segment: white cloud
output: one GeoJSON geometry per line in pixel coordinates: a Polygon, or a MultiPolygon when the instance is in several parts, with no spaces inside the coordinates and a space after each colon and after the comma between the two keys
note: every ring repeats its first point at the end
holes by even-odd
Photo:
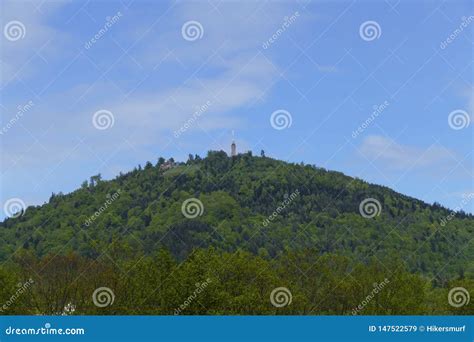
{"type": "Polygon", "coordinates": [[[467,100],[468,101],[467,106],[467,111],[469,114],[471,118],[471,120],[474,120],[474,86],[470,86],[469,88],[468,86],[462,94],[467,100]]]}
{"type": "MultiPolygon", "coordinates": [[[[209,107],[199,118],[197,122],[203,129],[231,129],[241,121],[239,117],[231,112],[257,99],[269,84],[277,71],[266,60],[260,56],[250,58],[244,63],[230,63],[227,68],[213,77],[194,79],[179,87],[173,88],[154,94],[141,91],[127,98],[123,102],[113,100],[106,108],[116,114],[116,123],[119,128],[121,124],[126,131],[132,128],[140,129],[145,134],[167,131],[169,136],[182,125],[193,116],[194,112],[209,101],[211,103],[209,107]]],[[[196,125],[192,125],[191,130],[200,128],[196,125]]],[[[91,109],[83,115],[90,115],[91,109]]]]}
{"type": "MultiPolygon", "coordinates": [[[[272,15],[266,14],[263,21],[257,13],[252,17],[254,5],[248,4],[220,4],[219,9],[226,15],[219,15],[211,6],[190,4],[185,5],[180,4],[167,14],[160,23],[146,34],[141,33],[143,46],[139,44],[129,52],[143,65],[144,69],[137,72],[136,63],[124,56],[118,69],[112,68],[104,78],[97,80],[100,72],[92,75],[88,84],[88,62],[85,57],[80,57],[60,78],[61,83],[71,75],[70,86],[61,88],[52,87],[41,96],[42,100],[28,118],[22,122],[38,137],[46,152],[59,148],[66,151],[72,147],[75,140],[84,138],[87,143],[94,144],[96,152],[114,150],[117,145],[130,138],[136,147],[156,144],[165,145],[177,130],[191,117],[198,107],[210,100],[211,106],[199,119],[197,123],[189,128],[189,133],[204,134],[203,129],[210,133],[216,130],[229,130],[239,128],[248,123],[240,114],[242,109],[260,98],[264,91],[269,91],[278,73],[277,67],[260,51],[262,40],[292,11],[290,6],[279,4],[272,7],[272,15]],[[181,38],[181,24],[192,19],[201,21],[205,30],[203,39],[195,42],[189,42],[181,38]],[[115,126],[105,132],[99,132],[90,124],[93,113],[101,109],[111,110],[115,117],[115,126]],[[44,136],[39,137],[49,124],[54,124],[55,129],[44,136]],[[169,57],[154,71],[155,64],[171,51],[169,57]],[[85,66],[84,77],[76,77],[85,66]],[[167,79],[161,79],[161,73],[164,68],[167,79]],[[125,99],[124,92],[134,89],[125,99]],[[143,75],[149,76],[142,85],[143,75]]],[[[35,45],[27,41],[21,54],[27,58],[36,52],[40,45],[52,38],[56,42],[61,33],[47,25],[47,15],[57,8],[41,7],[44,17],[32,6],[25,11],[28,15],[19,19],[25,21],[25,26],[34,32],[25,36],[35,40],[35,45]]],[[[115,26],[113,32],[98,43],[105,44],[107,39],[118,36],[130,40],[123,46],[132,46],[138,37],[120,35],[130,31],[126,21],[141,17],[139,13],[134,13],[132,7],[125,13],[123,20],[115,26]]],[[[14,134],[6,135],[4,143],[15,156],[24,153],[25,149],[17,144],[14,134]]],[[[30,64],[39,80],[41,71],[49,81],[53,76],[36,64],[30,64]]],[[[101,50],[94,48],[87,52],[93,62],[98,59],[101,50]]],[[[14,63],[22,64],[20,59],[2,57],[4,63],[9,62],[14,71],[14,63]]],[[[8,10],[13,19],[22,10],[13,6],[8,10]]],[[[68,62],[67,55],[60,53],[57,57],[64,59],[58,65],[68,62]]],[[[41,163],[41,150],[38,157],[31,161],[41,163]]],[[[52,44],[55,49],[64,48],[57,44],[52,44]]],[[[195,140],[196,136],[189,134],[190,141],[195,140]]],[[[90,157],[85,153],[84,158],[90,157]]]]}
{"type": "Polygon", "coordinates": [[[2,28],[1,26],[2,42],[1,63],[2,69],[0,83],[2,87],[13,81],[18,77],[23,78],[30,77],[41,70],[41,65],[35,63],[44,63],[43,59],[49,62],[51,58],[57,58],[60,53],[62,58],[65,58],[69,51],[64,48],[66,33],[55,29],[47,23],[48,18],[66,3],[59,1],[42,3],[42,4],[26,1],[6,1],[2,3],[2,28]],[[4,27],[11,21],[20,21],[24,26],[25,30],[24,38],[13,41],[4,38],[4,27]]]}
{"type": "Polygon", "coordinates": [[[367,137],[360,146],[359,151],[368,159],[374,161],[382,161],[388,168],[400,170],[430,167],[450,163],[456,162],[454,157],[455,153],[442,146],[434,144],[426,148],[421,148],[414,146],[400,144],[385,137],[376,135],[372,135],[367,137]]]}
{"type": "Polygon", "coordinates": [[[453,192],[449,193],[444,196],[446,198],[468,199],[471,199],[474,194],[474,189],[472,190],[468,189],[468,190],[453,192]]]}

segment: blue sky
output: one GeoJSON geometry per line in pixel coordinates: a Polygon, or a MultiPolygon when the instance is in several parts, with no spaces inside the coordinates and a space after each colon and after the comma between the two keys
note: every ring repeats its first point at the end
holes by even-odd
{"type": "Polygon", "coordinates": [[[295,162],[302,161],[390,187],[400,192],[426,201],[474,212],[474,203],[463,199],[474,190],[473,163],[473,45],[474,11],[471,1],[342,1],[234,2],[202,1],[161,2],[125,1],[35,1],[2,1],[1,74],[1,204],[18,197],[28,205],[45,203],[53,192],[70,192],[91,176],[98,173],[109,179],[149,160],[155,162],[160,155],[184,161],[189,153],[204,155],[211,149],[229,149],[233,130],[239,151],[251,150],[258,154],[263,148],[268,156],[295,162]],[[278,117],[292,120],[270,122],[273,112],[278,117]],[[96,111],[99,118],[114,120],[92,122],[96,111]]]}

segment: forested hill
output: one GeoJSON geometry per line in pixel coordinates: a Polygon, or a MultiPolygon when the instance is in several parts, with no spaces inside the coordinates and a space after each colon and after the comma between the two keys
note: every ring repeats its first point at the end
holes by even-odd
{"type": "Polygon", "coordinates": [[[254,157],[250,153],[231,158],[222,152],[210,152],[205,159],[191,156],[186,163],[165,162],[161,157],[156,166],[149,162],[144,166],[105,182],[97,175],[70,194],[53,194],[48,203],[37,207],[30,207],[19,217],[7,219],[0,224],[0,260],[7,260],[20,247],[39,256],[76,252],[88,258],[96,258],[106,250],[120,251],[120,258],[132,258],[142,254],[151,254],[160,247],[165,247],[179,260],[184,260],[194,248],[210,247],[229,252],[242,249],[268,259],[276,257],[287,251],[311,248],[321,254],[336,253],[363,262],[375,257],[381,260],[397,256],[407,262],[409,270],[435,278],[440,284],[450,279],[474,276],[474,251],[472,239],[474,231],[474,217],[461,212],[454,214],[438,205],[431,205],[383,187],[309,165],[292,164],[265,157],[254,157]]]}

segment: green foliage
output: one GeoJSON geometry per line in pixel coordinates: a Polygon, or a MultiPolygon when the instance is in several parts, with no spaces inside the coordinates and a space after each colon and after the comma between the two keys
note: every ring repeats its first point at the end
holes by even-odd
{"type": "MultiPolygon", "coordinates": [[[[72,254],[65,256],[47,256],[40,259],[26,253],[16,258],[16,265],[0,269],[0,303],[7,303],[17,291],[16,281],[30,277],[34,280],[33,284],[15,298],[2,314],[69,314],[110,315],[116,314],[193,315],[220,314],[292,315],[354,315],[456,314],[468,315],[474,312],[472,304],[456,308],[448,304],[447,295],[449,288],[433,288],[425,278],[408,272],[402,261],[393,261],[389,265],[372,259],[368,264],[354,262],[346,257],[328,254],[321,257],[314,249],[287,253],[272,261],[241,251],[230,253],[209,248],[196,250],[184,261],[179,264],[167,250],[160,249],[151,256],[143,256],[115,262],[113,254],[103,258],[91,259],[72,254]],[[95,290],[102,287],[109,288],[115,299],[103,308],[94,304],[93,295],[95,290]],[[272,290],[281,287],[287,288],[292,300],[282,307],[273,306],[271,299],[272,290]],[[67,312],[66,307],[74,307],[74,312],[67,312]]],[[[449,286],[462,286],[473,292],[473,281],[457,281],[449,286]]]]}
{"type": "MultiPolygon", "coordinates": [[[[211,151],[206,158],[189,156],[187,163],[168,164],[160,157],[156,166],[151,163],[109,181],[102,180],[101,174],[93,176],[77,190],[69,194],[53,194],[48,203],[38,207],[29,207],[23,215],[0,223],[0,261],[10,260],[14,254],[22,256],[10,265],[16,272],[0,269],[1,300],[6,301],[15,291],[15,284],[31,276],[31,266],[44,276],[35,283],[35,295],[24,303],[18,300],[8,309],[13,313],[26,306],[30,313],[59,313],[68,302],[81,307],[82,313],[157,313],[172,314],[196,288],[196,284],[212,279],[203,294],[181,312],[192,314],[254,313],[259,314],[349,314],[372,289],[374,282],[391,281],[378,296],[364,307],[363,314],[465,313],[446,305],[447,290],[459,283],[471,288],[474,277],[474,218],[462,211],[453,215],[439,204],[429,205],[386,188],[309,165],[291,164],[269,158],[262,152],[259,158],[249,153],[230,158],[223,152],[211,151]],[[100,310],[91,304],[91,290],[108,285],[116,291],[117,300],[113,306],[100,310]],[[292,287],[293,304],[280,310],[268,305],[269,291],[278,286],[292,287]],[[381,203],[381,214],[371,219],[360,216],[359,203],[370,196],[381,203]],[[184,217],[181,204],[189,198],[196,198],[203,203],[203,213],[192,219],[184,217]]],[[[472,306],[462,309],[472,313],[472,306]]]]}

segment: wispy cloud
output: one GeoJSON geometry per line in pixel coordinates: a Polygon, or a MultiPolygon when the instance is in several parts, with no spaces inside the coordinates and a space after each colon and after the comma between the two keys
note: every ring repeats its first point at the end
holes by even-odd
{"type": "MultiPolygon", "coordinates": [[[[2,137],[3,196],[31,198],[47,198],[52,191],[76,188],[78,181],[100,171],[107,177],[161,155],[184,159],[189,152],[202,154],[210,148],[227,148],[231,139],[230,132],[235,129],[239,151],[262,148],[285,160],[295,147],[323,120],[328,127],[327,134],[314,134],[315,140],[323,137],[327,148],[308,142],[300,160],[317,163],[318,158],[334,158],[324,154],[335,146],[341,161],[351,151],[340,149],[340,132],[351,129],[367,116],[342,122],[337,112],[325,118],[342,104],[346,112],[359,112],[346,98],[348,94],[364,103],[373,104],[379,91],[390,90],[393,83],[417,85],[429,99],[443,95],[440,111],[441,120],[433,120],[433,129],[418,134],[415,124],[396,143],[383,136],[370,136],[358,147],[365,157],[355,161],[372,161],[376,167],[369,176],[383,173],[396,180],[407,173],[406,182],[419,190],[419,180],[432,173],[440,179],[447,175],[446,192],[468,188],[465,175],[471,170],[470,137],[466,130],[445,132],[446,136],[436,135],[437,130],[448,129],[446,117],[450,111],[460,108],[474,115],[474,103],[472,86],[453,99],[445,88],[440,72],[457,79],[454,69],[463,70],[468,61],[463,58],[450,60],[451,67],[441,60],[433,59],[420,69],[428,79],[408,78],[432,52],[418,45],[436,38],[405,31],[409,41],[401,45],[400,36],[385,32],[382,39],[372,45],[362,41],[353,20],[366,20],[368,7],[339,4],[327,7],[317,2],[202,2],[163,1],[152,3],[46,1],[40,2],[4,0],[1,4],[2,24],[12,20],[22,21],[26,29],[25,38],[13,42],[2,40],[1,66],[2,82],[2,115],[7,121],[16,116],[18,106],[33,101],[34,105],[2,137]],[[294,126],[283,132],[276,132],[269,123],[269,115],[279,107],[294,113],[294,126]],[[93,113],[106,109],[114,114],[114,126],[106,130],[97,130],[92,123],[93,113]],[[189,21],[198,21],[203,27],[202,37],[194,41],[183,39],[182,26],[189,21]],[[90,49],[83,46],[102,29],[107,19],[119,11],[124,14],[90,49]],[[400,45],[394,56],[406,56],[406,64],[385,62],[386,52],[400,45]],[[371,70],[376,66],[381,70],[365,81],[368,72],[355,59],[371,70]],[[286,29],[281,28],[297,10],[300,14],[286,29]],[[448,174],[463,157],[467,158],[453,173],[448,174]],[[266,50],[263,45],[271,36],[274,41],[266,50]],[[195,111],[204,105],[206,109],[196,117],[195,111]],[[340,58],[351,50],[352,58],[340,58]],[[178,138],[173,134],[183,127],[178,138]],[[406,172],[416,168],[416,174],[406,172]]],[[[402,121],[419,113],[418,97],[398,96],[395,105],[402,121]]],[[[400,133],[388,115],[376,124],[395,137],[400,133]]],[[[448,49],[462,57],[464,40],[448,49]]],[[[422,24],[431,30],[430,21],[422,24]]]]}
{"type": "Polygon", "coordinates": [[[66,42],[67,34],[63,31],[61,31],[48,24],[48,18],[58,11],[66,3],[61,1],[53,2],[49,2],[39,5],[32,2],[19,2],[7,1],[2,3],[1,7],[3,12],[2,17],[2,34],[3,34],[4,25],[12,21],[16,21],[20,22],[24,29],[23,31],[24,37],[13,41],[6,39],[2,35],[1,73],[0,85],[3,87],[19,78],[25,79],[40,72],[41,68],[38,64],[47,64],[53,59],[67,59],[68,54],[68,50],[63,48],[66,42]]]}
{"type": "Polygon", "coordinates": [[[401,170],[423,168],[457,162],[453,152],[442,146],[434,144],[425,148],[401,144],[383,136],[375,135],[367,137],[360,146],[359,151],[364,157],[372,161],[380,161],[389,169],[401,170]]]}
{"type": "Polygon", "coordinates": [[[467,87],[462,93],[462,94],[467,100],[467,111],[471,118],[471,121],[474,121],[474,86],[469,86],[471,87],[467,87]]]}
{"type": "MultiPolygon", "coordinates": [[[[219,16],[211,5],[178,4],[154,26],[155,18],[148,18],[147,27],[134,36],[127,27],[127,20],[147,15],[133,8],[123,10],[123,18],[91,49],[77,55],[82,45],[67,50],[61,31],[48,25],[48,17],[63,4],[41,7],[41,12],[33,6],[23,9],[9,2],[8,15],[23,21],[27,29],[25,41],[9,46],[9,54],[2,53],[3,64],[9,64],[6,79],[13,78],[12,86],[18,80],[13,76],[21,70],[22,65],[31,55],[46,53],[41,44],[48,43],[47,48],[66,51],[55,55],[63,60],[54,64],[60,67],[55,70],[43,70],[41,58],[30,65],[41,84],[57,75],[61,68],[69,64],[68,55],[72,49],[78,60],[69,65],[56,81],[67,85],[58,87],[54,84],[43,94],[29,117],[16,127],[17,131],[4,137],[3,146],[10,152],[2,158],[12,170],[26,165],[47,169],[61,160],[60,154],[67,154],[78,140],[84,139],[85,144],[93,144],[95,152],[106,154],[114,151],[126,139],[136,147],[158,144],[164,147],[173,137],[173,133],[191,118],[196,109],[210,101],[210,106],[184,134],[200,133],[203,137],[216,130],[233,130],[249,124],[239,111],[261,98],[264,92],[269,92],[279,71],[276,63],[260,50],[262,39],[291,11],[287,5],[279,4],[273,7],[272,13],[265,13],[266,20],[248,20],[250,15],[258,15],[253,4],[223,4],[218,7],[226,16],[219,16]],[[93,113],[104,108],[114,114],[115,125],[106,132],[97,131],[91,123],[93,113]],[[204,28],[203,38],[195,42],[186,41],[181,35],[181,25],[190,19],[200,21],[204,28]],[[35,145],[34,157],[30,156],[30,142],[20,141],[18,133],[26,134],[30,129],[42,145],[35,145]],[[124,47],[133,46],[132,50],[115,65],[120,50],[115,44],[118,34],[124,47]],[[95,70],[92,78],[80,76],[85,70],[95,70]],[[101,77],[93,64],[99,65],[99,69],[110,70],[101,77]],[[110,51],[102,50],[109,42],[115,48],[110,51]],[[56,129],[43,134],[52,123],[56,129]],[[25,58],[14,58],[18,53],[25,58]],[[105,57],[108,65],[102,66],[105,57]]],[[[80,149],[74,153],[74,158],[90,158],[90,154],[80,149]]],[[[10,103],[10,108],[15,108],[16,103],[10,103]]],[[[194,134],[188,138],[197,139],[194,134]]],[[[97,32],[96,24],[92,31],[97,32]]]]}

